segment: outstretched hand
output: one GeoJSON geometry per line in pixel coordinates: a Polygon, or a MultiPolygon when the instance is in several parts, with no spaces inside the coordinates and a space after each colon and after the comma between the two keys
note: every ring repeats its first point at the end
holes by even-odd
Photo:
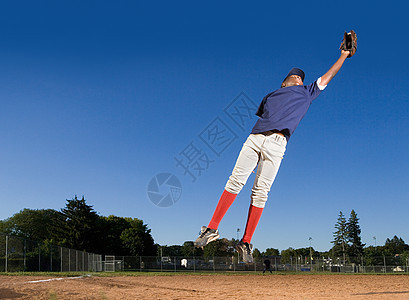
{"type": "Polygon", "coordinates": [[[350,55],[350,51],[346,50],[341,50],[341,55],[346,55],[348,57],[350,55]]]}
{"type": "Polygon", "coordinates": [[[343,50],[348,52],[350,54],[346,57],[352,57],[355,53],[357,49],[357,35],[352,29],[351,31],[347,33],[346,31],[344,34],[344,36],[340,46],[340,50],[343,50]]]}

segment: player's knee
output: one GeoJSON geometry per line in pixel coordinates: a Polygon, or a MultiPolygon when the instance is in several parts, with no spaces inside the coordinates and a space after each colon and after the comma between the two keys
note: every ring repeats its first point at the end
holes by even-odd
{"type": "Polygon", "coordinates": [[[225,189],[229,192],[234,194],[238,194],[242,189],[245,183],[242,182],[235,177],[231,175],[225,187],[225,189]]]}
{"type": "Polygon", "coordinates": [[[266,202],[268,198],[268,192],[267,190],[259,189],[255,189],[253,188],[251,196],[251,204],[256,207],[263,208],[264,208],[266,202]]]}
{"type": "Polygon", "coordinates": [[[266,203],[267,198],[263,199],[257,198],[252,198],[251,205],[253,205],[255,207],[260,208],[264,208],[266,203]]]}

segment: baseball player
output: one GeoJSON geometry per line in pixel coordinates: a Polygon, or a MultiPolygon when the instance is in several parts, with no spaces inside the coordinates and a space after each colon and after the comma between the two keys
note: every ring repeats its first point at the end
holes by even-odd
{"type": "Polygon", "coordinates": [[[272,275],[271,264],[271,263],[269,259],[265,259],[264,261],[264,265],[263,274],[268,270],[272,275]]]}
{"type": "Polygon", "coordinates": [[[356,34],[352,31],[344,36],[344,40],[340,47],[341,51],[340,56],[331,68],[323,75],[309,85],[304,85],[305,74],[300,68],[292,68],[283,81],[280,88],[266,95],[261,102],[256,113],[259,118],[243,146],[231,175],[228,180],[214,213],[207,227],[202,225],[201,233],[194,243],[195,247],[202,247],[219,238],[218,226],[227,211],[245,184],[252,171],[257,167],[257,171],[251,194],[251,201],[245,230],[242,238],[236,247],[244,262],[249,263],[253,261],[251,240],[260,218],[270,190],[279,168],[285,152],[287,143],[297,126],[308,110],[313,100],[317,98],[340,69],[347,58],[355,54],[356,48],[356,34]],[[348,42],[349,48],[342,46],[348,42]],[[351,43],[351,32],[354,39],[351,43]]]}

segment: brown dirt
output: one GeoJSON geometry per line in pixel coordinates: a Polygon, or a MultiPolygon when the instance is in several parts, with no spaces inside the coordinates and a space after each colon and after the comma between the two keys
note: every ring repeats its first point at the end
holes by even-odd
{"type": "Polygon", "coordinates": [[[304,275],[254,275],[223,275],[217,274],[193,275],[176,274],[164,276],[129,276],[66,278],[57,281],[57,277],[21,276],[0,276],[0,299],[240,299],[397,299],[409,299],[409,276],[403,275],[316,275],[312,274],[304,275]],[[48,279],[55,279],[51,281],[31,282],[48,279]]]}

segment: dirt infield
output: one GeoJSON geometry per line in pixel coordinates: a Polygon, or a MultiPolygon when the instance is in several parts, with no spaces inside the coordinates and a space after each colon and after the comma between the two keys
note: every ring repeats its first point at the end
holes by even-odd
{"type": "Polygon", "coordinates": [[[403,275],[300,275],[261,275],[257,274],[243,275],[236,274],[232,275],[214,274],[194,275],[174,274],[176,275],[152,275],[100,277],[92,276],[63,277],[37,276],[0,276],[0,299],[239,299],[379,299],[409,299],[409,276],[403,275]]]}

